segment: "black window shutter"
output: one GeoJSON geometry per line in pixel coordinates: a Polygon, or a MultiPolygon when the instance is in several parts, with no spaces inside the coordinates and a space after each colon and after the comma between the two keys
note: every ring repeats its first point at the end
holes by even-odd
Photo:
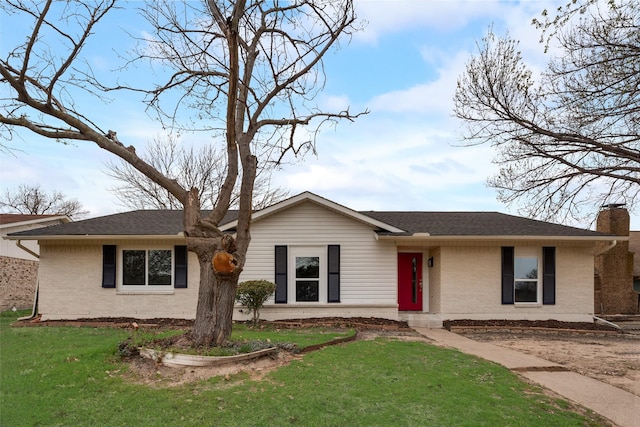
{"type": "Polygon", "coordinates": [[[103,245],[103,260],[102,283],[102,288],[116,288],[116,245],[103,245]]]}
{"type": "Polygon", "coordinates": [[[556,282],[555,278],[556,262],[556,247],[543,247],[543,304],[546,305],[555,305],[555,294],[556,282]]]}
{"type": "Polygon", "coordinates": [[[187,247],[183,245],[178,245],[174,247],[174,288],[187,288],[188,284],[187,277],[188,254],[187,247]]]}
{"type": "Polygon", "coordinates": [[[275,282],[276,286],[275,297],[275,303],[287,303],[287,279],[288,281],[287,272],[287,246],[275,246],[275,282]]]}
{"type": "Polygon", "coordinates": [[[331,303],[340,302],[340,245],[328,245],[328,302],[331,303]]]}
{"type": "Polygon", "coordinates": [[[514,247],[502,247],[502,304],[514,304],[514,247]]]}

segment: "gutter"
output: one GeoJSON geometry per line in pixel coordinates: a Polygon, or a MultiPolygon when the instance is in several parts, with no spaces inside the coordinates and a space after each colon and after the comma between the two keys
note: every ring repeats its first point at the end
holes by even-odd
{"type": "MultiPolygon", "coordinates": [[[[37,313],[37,305],[39,293],[39,279],[37,279],[35,292],[31,315],[19,318],[16,320],[19,321],[30,320],[36,317],[37,313]]],[[[38,259],[41,257],[36,253],[23,245],[22,246],[21,240],[16,240],[16,246],[38,259]]]]}
{"type": "Polygon", "coordinates": [[[427,233],[415,233],[410,235],[379,234],[379,240],[390,240],[405,241],[409,240],[418,241],[504,241],[506,240],[510,241],[514,240],[525,241],[547,241],[551,239],[555,241],[572,242],[592,242],[596,241],[603,242],[629,241],[629,237],[618,236],[616,240],[612,240],[612,236],[575,236],[533,235],[431,235],[427,233]]]}
{"type": "Polygon", "coordinates": [[[172,240],[174,239],[183,241],[185,238],[183,231],[176,234],[150,235],[127,235],[123,234],[113,235],[94,235],[86,234],[64,235],[42,235],[16,236],[8,235],[3,238],[9,240],[36,240],[41,241],[78,240],[120,240],[124,239],[129,240],[155,240],[159,239],[172,240]]]}

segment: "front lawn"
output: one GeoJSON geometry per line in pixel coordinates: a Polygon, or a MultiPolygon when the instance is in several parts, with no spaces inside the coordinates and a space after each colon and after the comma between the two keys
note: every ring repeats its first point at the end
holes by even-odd
{"type": "MultiPolygon", "coordinates": [[[[178,387],[160,388],[131,383],[123,374],[129,368],[117,356],[117,345],[130,335],[129,331],[105,328],[46,327],[13,328],[8,325],[17,317],[14,313],[3,313],[0,322],[0,425],[13,426],[255,426],[399,426],[403,425],[480,426],[582,426],[599,424],[569,411],[566,402],[545,396],[536,388],[521,382],[516,375],[499,366],[462,353],[417,342],[388,339],[351,342],[308,353],[301,359],[268,374],[261,381],[255,381],[242,374],[224,378],[219,377],[178,387]]],[[[260,331],[238,328],[249,339],[264,339],[260,331]]],[[[268,330],[269,337],[292,332],[268,330]]],[[[327,340],[335,338],[327,333],[327,340]]]]}

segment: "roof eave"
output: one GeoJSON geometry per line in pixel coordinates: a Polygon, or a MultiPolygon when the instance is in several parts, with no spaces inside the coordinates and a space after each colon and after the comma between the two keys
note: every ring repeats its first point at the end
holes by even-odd
{"type": "Polygon", "coordinates": [[[23,236],[11,235],[3,236],[4,239],[11,240],[88,240],[106,240],[121,239],[125,240],[172,239],[184,239],[184,232],[173,235],[164,234],[162,235],[124,235],[120,234],[116,235],[93,235],[89,234],[81,235],[35,235],[23,236]]]}
{"type": "Polygon", "coordinates": [[[586,242],[591,241],[597,242],[626,241],[630,240],[628,236],[617,236],[613,235],[601,236],[568,236],[546,235],[488,235],[484,236],[470,235],[431,235],[427,233],[415,233],[412,235],[403,235],[383,234],[378,237],[381,240],[389,240],[418,241],[443,240],[462,241],[466,240],[481,241],[510,240],[518,240],[533,241],[544,240],[567,241],[582,241],[586,242]]]}

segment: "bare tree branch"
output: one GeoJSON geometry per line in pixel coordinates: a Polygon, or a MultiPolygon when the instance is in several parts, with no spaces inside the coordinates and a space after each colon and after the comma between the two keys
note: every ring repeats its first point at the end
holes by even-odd
{"type": "Polygon", "coordinates": [[[0,198],[0,211],[8,213],[14,213],[34,215],[65,215],[74,219],[78,219],[87,215],[89,211],[83,209],[82,205],[77,199],[68,199],[65,195],[58,191],[48,192],[42,189],[40,185],[21,185],[15,190],[6,189],[4,194],[0,198]]]}
{"type": "MultiPolygon", "coordinates": [[[[225,155],[214,145],[204,145],[197,150],[192,146],[188,148],[181,147],[177,138],[171,135],[155,138],[147,144],[142,157],[151,165],[167,176],[176,180],[185,188],[203,188],[200,194],[201,208],[209,210],[218,202],[218,189],[222,186],[226,171],[225,155]]],[[[161,209],[178,210],[183,209],[182,204],[165,189],[143,175],[128,163],[123,161],[116,162],[112,161],[107,163],[107,174],[119,183],[111,189],[123,206],[134,209],[161,209]]],[[[283,189],[271,187],[270,170],[261,169],[256,176],[253,199],[253,210],[258,210],[271,205],[289,196],[289,192],[283,189]]],[[[240,187],[236,184],[230,203],[230,208],[239,209],[240,187]]]]}
{"type": "Polygon", "coordinates": [[[543,30],[542,42],[558,41],[563,53],[551,59],[548,67],[536,82],[518,50],[518,43],[508,37],[499,38],[490,31],[479,47],[479,53],[470,60],[464,74],[459,78],[454,100],[454,114],[466,123],[465,141],[470,144],[490,143],[497,151],[495,162],[500,166],[500,172],[489,180],[489,184],[498,189],[498,198],[509,204],[519,204],[522,213],[539,218],[563,221],[582,220],[584,216],[591,218],[600,205],[614,201],[626,203],[632,207],[636,205],[640,178],[640,5],[630,0],[612,3],[605,7],[592,0],[570,3],[553,19],[543,12],[543,21],[535,20],[534,24],[543,30]]]}

